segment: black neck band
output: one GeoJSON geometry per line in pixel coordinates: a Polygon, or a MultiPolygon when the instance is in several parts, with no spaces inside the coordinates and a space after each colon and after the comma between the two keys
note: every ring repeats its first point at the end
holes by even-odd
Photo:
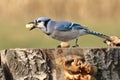
{"type": "Polygon", "coordinates": [[[50,20],[45,21],[44,26],[47,27],[48,22],[52,19],[48,19],[50,20]]]}

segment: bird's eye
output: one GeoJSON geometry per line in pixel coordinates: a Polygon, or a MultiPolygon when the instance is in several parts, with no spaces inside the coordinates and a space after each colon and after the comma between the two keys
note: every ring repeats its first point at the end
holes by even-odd
{"type": "Polygon", "coordinates": [[[37,22],[40,23],[42,21],[40,20],[37,22]]]}

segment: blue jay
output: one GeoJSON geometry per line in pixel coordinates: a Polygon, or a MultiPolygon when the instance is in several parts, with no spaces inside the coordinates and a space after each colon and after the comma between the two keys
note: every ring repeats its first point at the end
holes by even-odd
{"type": "Polygon", "coordinates": [[[40,17],[36,19],[32,22],[28,22],[30,23],[26,24],[26,28],[30,28],[28,29],[33,30],[34,28],[38,28],[40,29],[46,34],[54,39],[65,42],[72,41],[70,40],[76,39],[75,46],[75,47],[79,46],[78,44],[78,40],[79,36],[81,36],[87,34],[91,34],[102,38],[107,39],[110,37],[108,36],[103,34],[90,30],[83,26],[82,25],[71,22],[63,21],[55,21],[49,18],[45,17],[40,17]]]}

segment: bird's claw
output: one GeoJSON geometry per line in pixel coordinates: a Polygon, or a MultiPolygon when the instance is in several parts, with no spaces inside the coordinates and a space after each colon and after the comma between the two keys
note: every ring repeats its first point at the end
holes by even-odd
{"type": "Polygon", "coordinates": [[[61,48],[61,45],[58,45],[57,48],[61,48]]]}
{"type": "Polygon", "coordinates": [[[79,47],[78,43],[77,45],[71,46],[74,47],[79,47]]]}

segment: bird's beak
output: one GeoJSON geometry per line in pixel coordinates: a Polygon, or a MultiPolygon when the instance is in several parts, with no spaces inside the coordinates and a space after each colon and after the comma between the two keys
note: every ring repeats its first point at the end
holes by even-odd
{"type": "Polygon", "coordinates": [[[26,24],[26,28],[29,28],[27,29],[32,30],[36,28],[36,24],[34,22],[30,22],[26,24]]]}

